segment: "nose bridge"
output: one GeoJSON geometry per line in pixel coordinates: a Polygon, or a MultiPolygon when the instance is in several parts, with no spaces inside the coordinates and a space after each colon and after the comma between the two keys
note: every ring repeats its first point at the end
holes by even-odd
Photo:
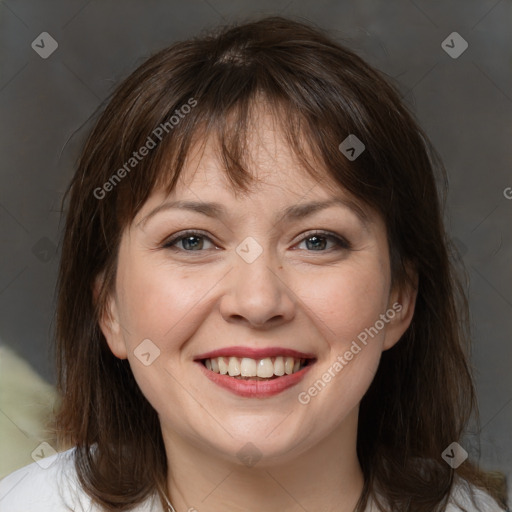
{"type": "Polygon", "coordinates": [[[283,321],[288,320],[293,316],[294,302],[289,289],[280,275],[280,263],[276,257],[276,252],[263,237],[248,236],[237,246],[231,276],[232,281],[231,290],[223,304],[222,310],[225,317],[236,318],[242,317],[248,322],[255,325],[262,325],[272,319],[275,323],[276,319],[283,321]]]}

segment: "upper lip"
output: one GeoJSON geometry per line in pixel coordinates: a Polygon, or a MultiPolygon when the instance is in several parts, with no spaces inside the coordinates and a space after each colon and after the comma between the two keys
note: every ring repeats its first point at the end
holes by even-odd
{"type": "Polygon", "coordinates": [[[293,357],[297,359],[314,359],[316,355],[309,353],[302,352],[292,349],[279,347],[257,348],[253,348],[241,346],[234,346],[232,347],[226,347],[198,355],[193,359],[198,360],[211,359],[219,357],[230,357],[249,358],[258,360],[270,357],[284,356],[293,357]]]}

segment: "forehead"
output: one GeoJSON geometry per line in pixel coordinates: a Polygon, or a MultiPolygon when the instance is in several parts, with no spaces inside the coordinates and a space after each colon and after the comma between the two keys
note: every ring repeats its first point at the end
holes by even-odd
{"type": "MultiPolygon", "coordinates": [[[[244,149],[244,168],[250,175],[252,179],[250,190],[251,195],[261,192],[267,193],[273,188],[289,194],[296,194],[300,197],[308,190],[328,187],[332,191],[341,189],[340,185],[333,182],[326,171],[322,173],[322,182],[308,173],[290,145],[282,127],[273,114],[267,109],[261,107],[252,112],[246,134],[246,139],[243,143],[244,149]]],[[[177,195],[184,189],[199,189],[204,188],[229,191],[237,196],[242,192],[232,187],[225,171],[220,146],[213,133],[205,138],[196,138],[188,154],[175,191],[177,195]]],[[[302,148],[308,159],[308,163],[321,171],[322,165],[305,142],[302,148]]]]}
{"type": "MultiPolygon", "coordinates": [[[[329,206],[340,206],[350,209],[363,223],[366,230],[375,220],[375,212],[371,212],[352,196],[324,170],[318,179],[309,173],[288,143],[285,135],[272,116],[263,111],[249,131],[244,158],[246,170],[253,179],[247,190],[240,190],[229,180],[222,161],[219,144],[213,136],[196,140],[189,152],[175,188],[169,195],[163,188],[155,190],[148,199],[135,221],[136,225],[142,225],[159,210],[175,207],[196,211],[215,217],[224,216],[224,206],[236,200],[241,206],[235,206],[238,216],[245,219],[252,216],[255,211],[267,214],[270,210],[283,211],[283,218],[299,218],[329,206]]],[[[321,165],[304,143],[303,150],[308,157],[308,164],[316,166],[316,171],[321,170],[321,165]]]]}
{"type": "MultiPolygon", "coordinates": [[[[377,215],[375,211],[347,191],[330,173],[308,139],[307,130],[297,130],[290,134],[286,129],[289,119],[263,101],[251,104],[248,114],[244,119],[244,130],[237,130],[237,113],[231,118],[229,114],[225,117],[226,123],[219,131],[215,125],[208,133],[202,126],[193,133],[178,177],[172,189],[163,184],[155,187],[131,223],[142,226],[153,212],[167,207],[172,202],[216,203],[230,210],[232,205],[238,216],[249,217],[255,212],[279,211],[298,212],[311,211],[311,203],[342,199],[343,206],[348,206],[366,224],[374,222],[377,215]],[[250,179],[241,180],[246,184],[239,186],[233,180],[233,172],[237,175],[242,174],[250,179]],[[236,150],[233,154],[231,144],[234,140],[236,150]]],[[[160,174],[165,176],[174,167],[170,161],[166,166],[161,167],[160,174]]],[[[204,206],[199,206],[200,211],[205,211],[204,206]]],[[[172,160],[172,150],[169,154],[172,160]]]]}

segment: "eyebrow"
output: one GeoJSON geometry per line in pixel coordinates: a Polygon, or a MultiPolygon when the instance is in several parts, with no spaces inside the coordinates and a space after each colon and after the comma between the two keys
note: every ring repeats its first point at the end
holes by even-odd
{"type": "MultiPolygon", "coordinates": [[[[290,221],[302,219],[324,209],[334,206],[342,206],[351,210],[359,219],[366,229],[371,221],[365,211],[358,205],[354,202],[343,198],[336,197],[329,200],[323,201],[315,201],[301,204],[293,205],[285,209],[282,213],[277,215],[275,221],[290,221]]],[[[227,212],[223,205],[217,202],[208,202],[176,200],[165,202],[156,207],[139,222],[137,226],[145,225],[150,219],[160,212],[172,209],[178,209],[196,212],[212,218],[225,218],[227,212]]]]}

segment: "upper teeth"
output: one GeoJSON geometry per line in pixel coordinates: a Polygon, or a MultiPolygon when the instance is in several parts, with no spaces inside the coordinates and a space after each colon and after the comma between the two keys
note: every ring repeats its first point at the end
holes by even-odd
{"type": "Polygon", "coordinates": [[[289,375],[298,371],[304,363],[305,359],[297,359],[290,357],[279,356],[274,358],[269,357],[257,360],[249,358],[227,357],[219,357],[205,360],[205,364],[206,368],[220,374],[228,374],[231,376],[255,377],[268,378],[274,375],[278,376],[289,375]]]}

